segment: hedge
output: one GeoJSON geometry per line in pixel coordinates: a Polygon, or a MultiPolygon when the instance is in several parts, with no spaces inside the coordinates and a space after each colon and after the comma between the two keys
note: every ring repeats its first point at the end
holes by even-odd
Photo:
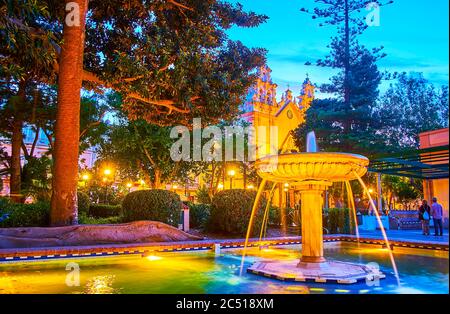
{"type": "Polygon", "coordinates": [[[174,226],[178,226],[180,219],[180,215],[182,204],[179,196],[175,193],[171,191],[156,189],[152,190],[141,190],[132,192],[126,195],[123,201],[122,206],[124,221],[128,222],[140,220],[148,220],[159,221],[174,226]]]}
{"type": "MultiPolygon", "coordinates": [[[[251,215],[252,207],[256,197],[256,192],[242,189],[236,189],[232,190],[225,190],[218,193],[213,197],[211,208],[211,216],[207,226],[207,230],[214,232],[222,232],[236,235],[245,236],[246,234],[251,215]]],[[[259,234],[263,220],[264,210],[266,205],[266,201],[263,197],[258,205],[252,231],[252,235],[259,234]]]]}
{"type": "Polygon", "coordinates": [[[189,218],[190,226],[193,228],[202,228],[206,227],[206,225],[210,217],[210,210],[211,206],[207,204],[200,204],[186,203],[189,207],[189,212],[190,220],[189,218]]]}
{"type": "Polygon", "coordinates": [[[106,218],[116,216],[121,216],[122,214],[122,206],[120,205],[97,204],[96,204],[90,204],[89,211],[89,216],[97,218],[106,218]]]}

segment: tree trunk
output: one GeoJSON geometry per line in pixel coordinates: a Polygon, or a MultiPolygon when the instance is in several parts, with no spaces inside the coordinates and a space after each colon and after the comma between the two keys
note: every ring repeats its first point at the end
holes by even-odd
{"type": "Polygon", "coordinates": [[[25,90],[26,86],[26,82],[22,80],[19,84],[18,95],[17,93],[18,99],[15,105],[14,116],[12,124],[11,152],[11,163],[10,168],[11,172],[10,179],[10,197],[12,201],[17,202],[22,202],[23,198],[21,194],[21,153],[23,138],[23,117],[21,111],[22,104],[25,102],[26,92],[25,90]]]}
{"type": "Polygon", "coordinates": [[[77,196],[80,120],[80,96],[82,81],[85,20],[88,0],[65,0],[66,8],[75,8],[71,11],[67,12],[64,21],[63,37],[64,43],[61,50],[58,83],[58,104],[55,131],[55,139],[53,156],[54,162],[54,169],[52,186],[51,213],[50,218],[52,226],[58,226],[76,224],[78,219],[77,196]]]}
{"type": "Polygon", "coordinates": [[[345,23],[344,30],[345,36],[344,41],[345,39],[345,43],[344,76],[344,100],[346,105],[348,106],[350,102],[349,78],[350,66],[350,40],[349,17],[349,11],[348,0],[345,0],[345,9],[344,7],[345,13],[344,12],[345,18],[345,23]]]}
{"type": "Polygon", "coordinates": [[[161,170],[159,169],[154,169],[154,187],[155,189],[159,189],[161,186],[161,170]]]}

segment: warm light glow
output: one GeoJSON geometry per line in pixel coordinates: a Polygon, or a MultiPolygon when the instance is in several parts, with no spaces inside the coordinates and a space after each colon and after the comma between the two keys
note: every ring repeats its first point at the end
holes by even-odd
{"type": "Polygon", "coordinates": [[[130,182],[129,181],[126,185],[127,188],[131,188],[133,184],[130,182]]]}
{"type": "Polygon", "coordinates": [[[284,186],[284,187],[288,188],[286,187],[289,187],[289,183],[285,183],[284,186]]]}
{"type": "Polygon", "coordinates": [[[101,180],[104,182],[108,181],[107,180],[107,178],[105,177],[101,180]]]}
{"type": "Polygon", "coordinates": [[[89,174],[85,173],[87,174],[83,174],[82,177],[82,179],[85,181],[89,180],[90,178],[89,174]]]}
{"type": "Polygon", "coordinates": [[[290,190],[288,188],[284,188],[284,191],[287,192],[290,190]]]}
{"type": "Polygon", "coordinates": [[[231,169],[233,170],[230,170],[228,171],[228,175],[232,177],[233,175],[234,177],[236,173],[235,170],[231,169]]]}
{"type": "Polygon", "coordinates": [[[254,189],[254,186],[253,185],[249,185],[248,184],[247,189],[254,189]]]}
{"type": "Polygon", "coordinates": [[[157,261],[162,259],[162,257],[153,255],[150,255],[146,257],[148,259],[146,260],[153,261],[157,261]]]}
{"type": "Polygon", "coordinates": [[[369,193],[373,193],[375,191],[371,188],[369,188],[368,191],[369,193]]]}
{"type": "Polygon", "coordinates": [[[218,189],[223,189],[224,188],[223,184],[218,184],[218,189]]]}
{"type": "Polygon", "coordinates": [[[177,185],[173,185],[172,187],[175,191],[178,187],[177,185]]]}
{"type": "Polygon", "coordinates": [[[141,180],[139,181],[141,185],[145,185],[145,181],[143,180],[141,180]]]}
{"type": "Polygon", "coordinates": [[[112,170],[108,168],[104,169],[104,175],[108,176],[109,175],[112,173],[112,170]]]}

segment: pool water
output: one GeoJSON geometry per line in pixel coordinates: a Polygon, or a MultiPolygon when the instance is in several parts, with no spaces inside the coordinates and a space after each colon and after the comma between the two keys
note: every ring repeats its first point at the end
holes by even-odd
{"type": "MultiPolygon", "coordinates": [[[[391,293],[449,293],[449,265],[448,252],[425,251],[393,250],[400,275],[401,286],[398,286],[391,267],[387,250],[375,247],[357,247],[337,244],[325,247],[325,256],[329,259],[361,263],[377,263],[387,277],[377,282],[365,282],[349,285],[289,282],[285,282],[246,273],[239,277],[242,250],[235,249],[223,250],[219,256],[210,251],[173,253],[158,253],[145,257],[138,255],[115,257],[85,258],[41,261],[43,262],[0,263],[0,293],[96,294],[161,293],[169,294],[186,293],[226,293],[253,293],[257,294],[280,293],[292,293],[296,294],[309,293],[365,294],[370,293],[382,294],[391,293]],[[79,266],[79,286],[73,271],[79,266]]],[[[275,259],[294,259],[300,256],[298,245],[263,248],[249,248],[245,262],[245,269],[255,261],[275,259]]]]}

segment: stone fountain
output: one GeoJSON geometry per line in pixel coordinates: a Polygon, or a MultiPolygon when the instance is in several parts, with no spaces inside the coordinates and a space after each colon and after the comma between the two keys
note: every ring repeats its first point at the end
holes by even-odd
{"type": "Polygon", "coordinates": [[[385,276],[376,269],[363,265],[326,260],[323,251],[323,236],[322,215],[324,192],[334,182],[341,182],[357,179],[356,175],[362,176],[366,173],[369,161],[366,157],[354,154],[318,152],[314,132],[310,132],[307,137],[307,153],[288,153],[263,157],[256,162],[256,169],[263,180],[257,198],[260,196],[266,182],[287,182],[301,194],[302,254],[300,260],[288,261],[270,261],[256,262],[249,268],[248,272],[282,280],[352,283],[368,278],[372,280],[375,276],[380,279],[385,276]]]}

